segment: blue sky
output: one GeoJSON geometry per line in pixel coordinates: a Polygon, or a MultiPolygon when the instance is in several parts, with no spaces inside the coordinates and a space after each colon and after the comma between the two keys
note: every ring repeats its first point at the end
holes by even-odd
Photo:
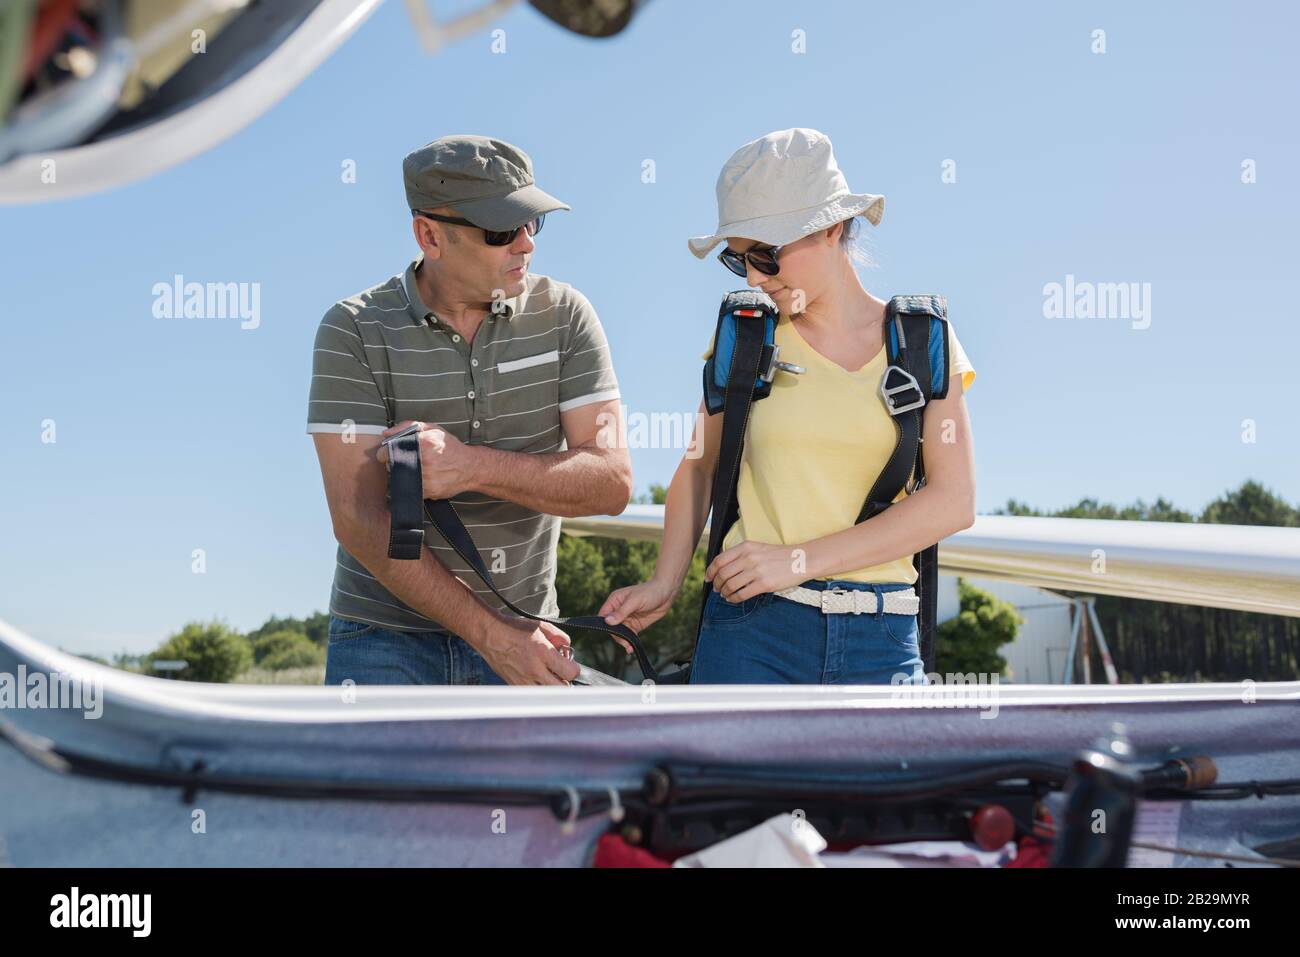
{"type": "MultiPolygon", "coordinates": [[[[145,651],[187,620],[217,616],[247,630],[273,613],[303,615],[326,607],[335,551],[305,412],[314,328],[329,304],[397,273],[415,252],[402,194],[399,160],[409,150],[445,133],[478,132],[513,141],[533,155],[539,184],[574,207],[549,217],[533,268],[573,283],[592,300],[606,329],[629,411],[691,411],[699,400],[699,359],[722,293],[738,284],[714,260],[695,261],[684,241],[715,226],[714,178],[733,149],[771,130],[803,125],[827,132],[852,190],[886,194],[885,219],[868,237],[879,266],[861,274],[872,293],[940,292],[979,377],[968,396],[976,440],[980,512],[1013,498],[1049,508],[1090,496],[1119,503],[1162,495],[1193,511],[1250,476],[1300,501],[1300,428],[1294,412],[1300,147],[1294,114],[1296,12],[1279,4],[832,4],[652,2],[623,37],[601,44],[569,36],[521,6],[502,19],[507,53],[493,54],[484,33],[430,58],[420,52],[401,3],[389,0],[333,57],[274,109],[213,151],[158,176],[99,196],[0,211],[0,351],[6,359],[0,407],[0,617],[48,642],[87,652],[145,651]],[[188,280],[261,284],[261,324],[154,319],[152,287],[180,272],[188,280]],[[1043,287],[1074,281],[1151,283],[1151,321],[1044,318],[1043,287]],[[191,574],[193,549],[206,550],[207,574],[191,574]],[[1256,161],[1257,183],[1241,183],[1242,160],[1256,161]],[[40,442],[44,419],[56,420],[57,443],[40,442]],[[356,160],[357,183],[341,182],[341,163],[356,160]],[[1091,53],[1093,30],[1106,30],[1106,53],[1091,53]],[[804,30],[807,53],[791,52],[793,30],[804,30]],[[1255,420],[1256,442],[1242,442],[1242,420],[1255,420]],[[956,183],[941,181],[944,160],[956,161],[956,183]],[[655,183],[641,182],[644,160],[655,162],[655,183]]],[[[670,479],[681,450],[634,450],[637,491],[670,479]]]]}

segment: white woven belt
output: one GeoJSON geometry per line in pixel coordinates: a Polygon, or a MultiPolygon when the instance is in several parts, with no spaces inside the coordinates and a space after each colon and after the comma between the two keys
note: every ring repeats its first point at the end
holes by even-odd
{"type": "MultiPolygon", "coordinates": [[[[875,613],[877,609],[876,594],[873,590],[844,589],[840,588],[817,590],[796,586],[774,592],[778,596],[800,603],[817,607],[825,614],[848,613],[856,614],[875,613]]],[[[883,593],[885,613],[915,615],[919,610],[919,598],[913,587],[905,590],[894,590],[883,593]]]]}

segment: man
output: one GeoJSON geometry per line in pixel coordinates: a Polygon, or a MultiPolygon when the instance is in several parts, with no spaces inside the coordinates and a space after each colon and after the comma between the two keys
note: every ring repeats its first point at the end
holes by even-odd
{"type": "Polygon", "coordinates": [[[451,498],[501,592],[530,613],[556,617],[555,563],[561,516],[621,513],[631,497],[631,466],[619,435],[619,391],[602,327],[588,299],[568,284],[528,271],[545,213],[571,208],[535,186],[530,157],[507,142],[479,136],[448,136],[407,154],[402,167],[415,240],[422,253],[401,273],[328,309],[315,340],[308,423],[317,450],[338,549],[331,600],[326,684],[562,684],[578,676],[563,630],[510,615],[429,522],[425,528],[427,546],[418,562],[388,559],[387,461],[381,438],[419,421],[425,498],[451,498]]]}

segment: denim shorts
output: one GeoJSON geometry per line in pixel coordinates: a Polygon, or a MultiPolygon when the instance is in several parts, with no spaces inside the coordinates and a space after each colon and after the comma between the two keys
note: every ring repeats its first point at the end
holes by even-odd
{"type": "Polygon", "coordinates": [[[802,587],[821,591],[827,587],[876,591],[878,601],[877,612],[824,614],[820,609],[767,593],[733,604],[711,589],[707,597],[690,679],[691,684],[925,684],[925,672],[920,650],[916,615],[885,613],[879,605],[884,593],[912,587],[901,583],[865,583],[837,580],[808,580],[802,587]]]}
{"type": "Polygon", "coordinates": [[[358,685],[505,685],[505,681],[496,674],[477,651],[461,638],[445,631],[408,632],[385,629],[376,625],[331,616],[329,620],[325,685],[340,685],[348,678],[358,685]]]}

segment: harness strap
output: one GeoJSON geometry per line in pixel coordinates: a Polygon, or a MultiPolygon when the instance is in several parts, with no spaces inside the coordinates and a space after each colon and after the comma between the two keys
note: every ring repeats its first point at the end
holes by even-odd
{"type": "Polygon", "coordinates": [[[754,384],[760,365],[764,343],[762,326],[756,322],[742,322],[737,325],[735,346],[727,381],[719,453],[713,480],[713,507],[706,561],[711,561],[720,551],[725,535],[738,516],[738,504],[735,492],[742,457],[746,428],[753,401],[754,384]]]}
{"type": "MultiPolygon", "coordinates": [[[[857,525],[888,508],[915,473],[918,487],[922,477],[920,448],[924,403],[899,412],[889,409],[898,431],[895,448],[871,488],[857,519],[857,525]]],[[[893,322],[898,339],[898,351],[895,359],[886,369],[884,384],[888,386],[905,383],[907,376],[919,392],[919,398],[927,402],[931,396],[929,359],[930,319],[929,315],[897,314],[895,302],[890,300],[886,317],[886,344],[889,336],[889,325],[893,322]]],[[[891,396],[899,406],[908,405],[913,396],[903,392],[891,396]]]]}
{"type": "MultiPolygon", "coordinates": [[[[764,352],[764,330],[759,322],[738,322],[736,330],[736,341],[726,384],[719,452],[713,479],[709,538],[705,561],[706,567],[719,553],[727,531],[738,516],[737,483],[748,420],[754,398],[754,384],[764,352]]],[[[705,604],[712,584],[705,580],[702,589],[700,615],[690,659],[693,660],[703,622],[705,604]]],[[[688,682],[690,665],[689,661],[674,676],[688,682]]]]}
{"type": "Polygon", "coordinates": [[[390,520],[389,558],[403,560],[418,560],[421,556],[424,544],[424,516],[422,486],[422,472],[418,449],[418,441],[406,441],[414,436],[393,440],[388,443],[390,466],[388,485],[390,520]]]}
{"type": "MultiPolygon", "coordinates": [[[[897,413],[890,409],[898,431],[896,445],[885,467],[871,489],[857,520],[860,523],[887,509],[901,490],[911,481],[910,494],[924,485],[925,480],[921,433],[923,421],[923,404],[897,413]]],[[[888,349],[889,323],[893,323],[898,345],[895,361],[886,372],[886,384],[895,365],[920,385],[922,398],[927,402],[936,396],[946,395],[948,385],[944,382],[941,392],[934,392],[929,362],[932,326],[929,313],[897,312],[897,300],[891,300],[887,312],[886,344],[888,349]]],[[[938,546],[936,542],[913,555],[913,566],[917,573],[916,590],[921,599],[917,619],[919,650],[927,673],[935,670],[938,573],[938,546]]],[[[906,400],[907,395],[900,393],[897,398],[906,400]]],[[[950,359],[945,359],[945,376],[950,359]]]]}
{"type": "MultiPolygon", "coordinates": [[[[636,633],[624,624],[609,625],[599,616],[585,616],[550,618],[526,611],[513,603],[498,589],[477,548],[450,501],[446,499],[423,499],[422,473],[418,433],[395,438],[389,442],[390,469],[389,488],[391,524],[388,556],[394,559],[419,560],[424,538],[423,518],[427,518],[456,552],[509,610],[522,618],[549,623],[565,629],[575,628],[599,631],[626,639],[631,645],[644,678],[657,684],[660,679],[636,633]]],[[[581,673],[575,683],[591,685],[622,685],[627,683],[579,664],[581,673]]]]}

